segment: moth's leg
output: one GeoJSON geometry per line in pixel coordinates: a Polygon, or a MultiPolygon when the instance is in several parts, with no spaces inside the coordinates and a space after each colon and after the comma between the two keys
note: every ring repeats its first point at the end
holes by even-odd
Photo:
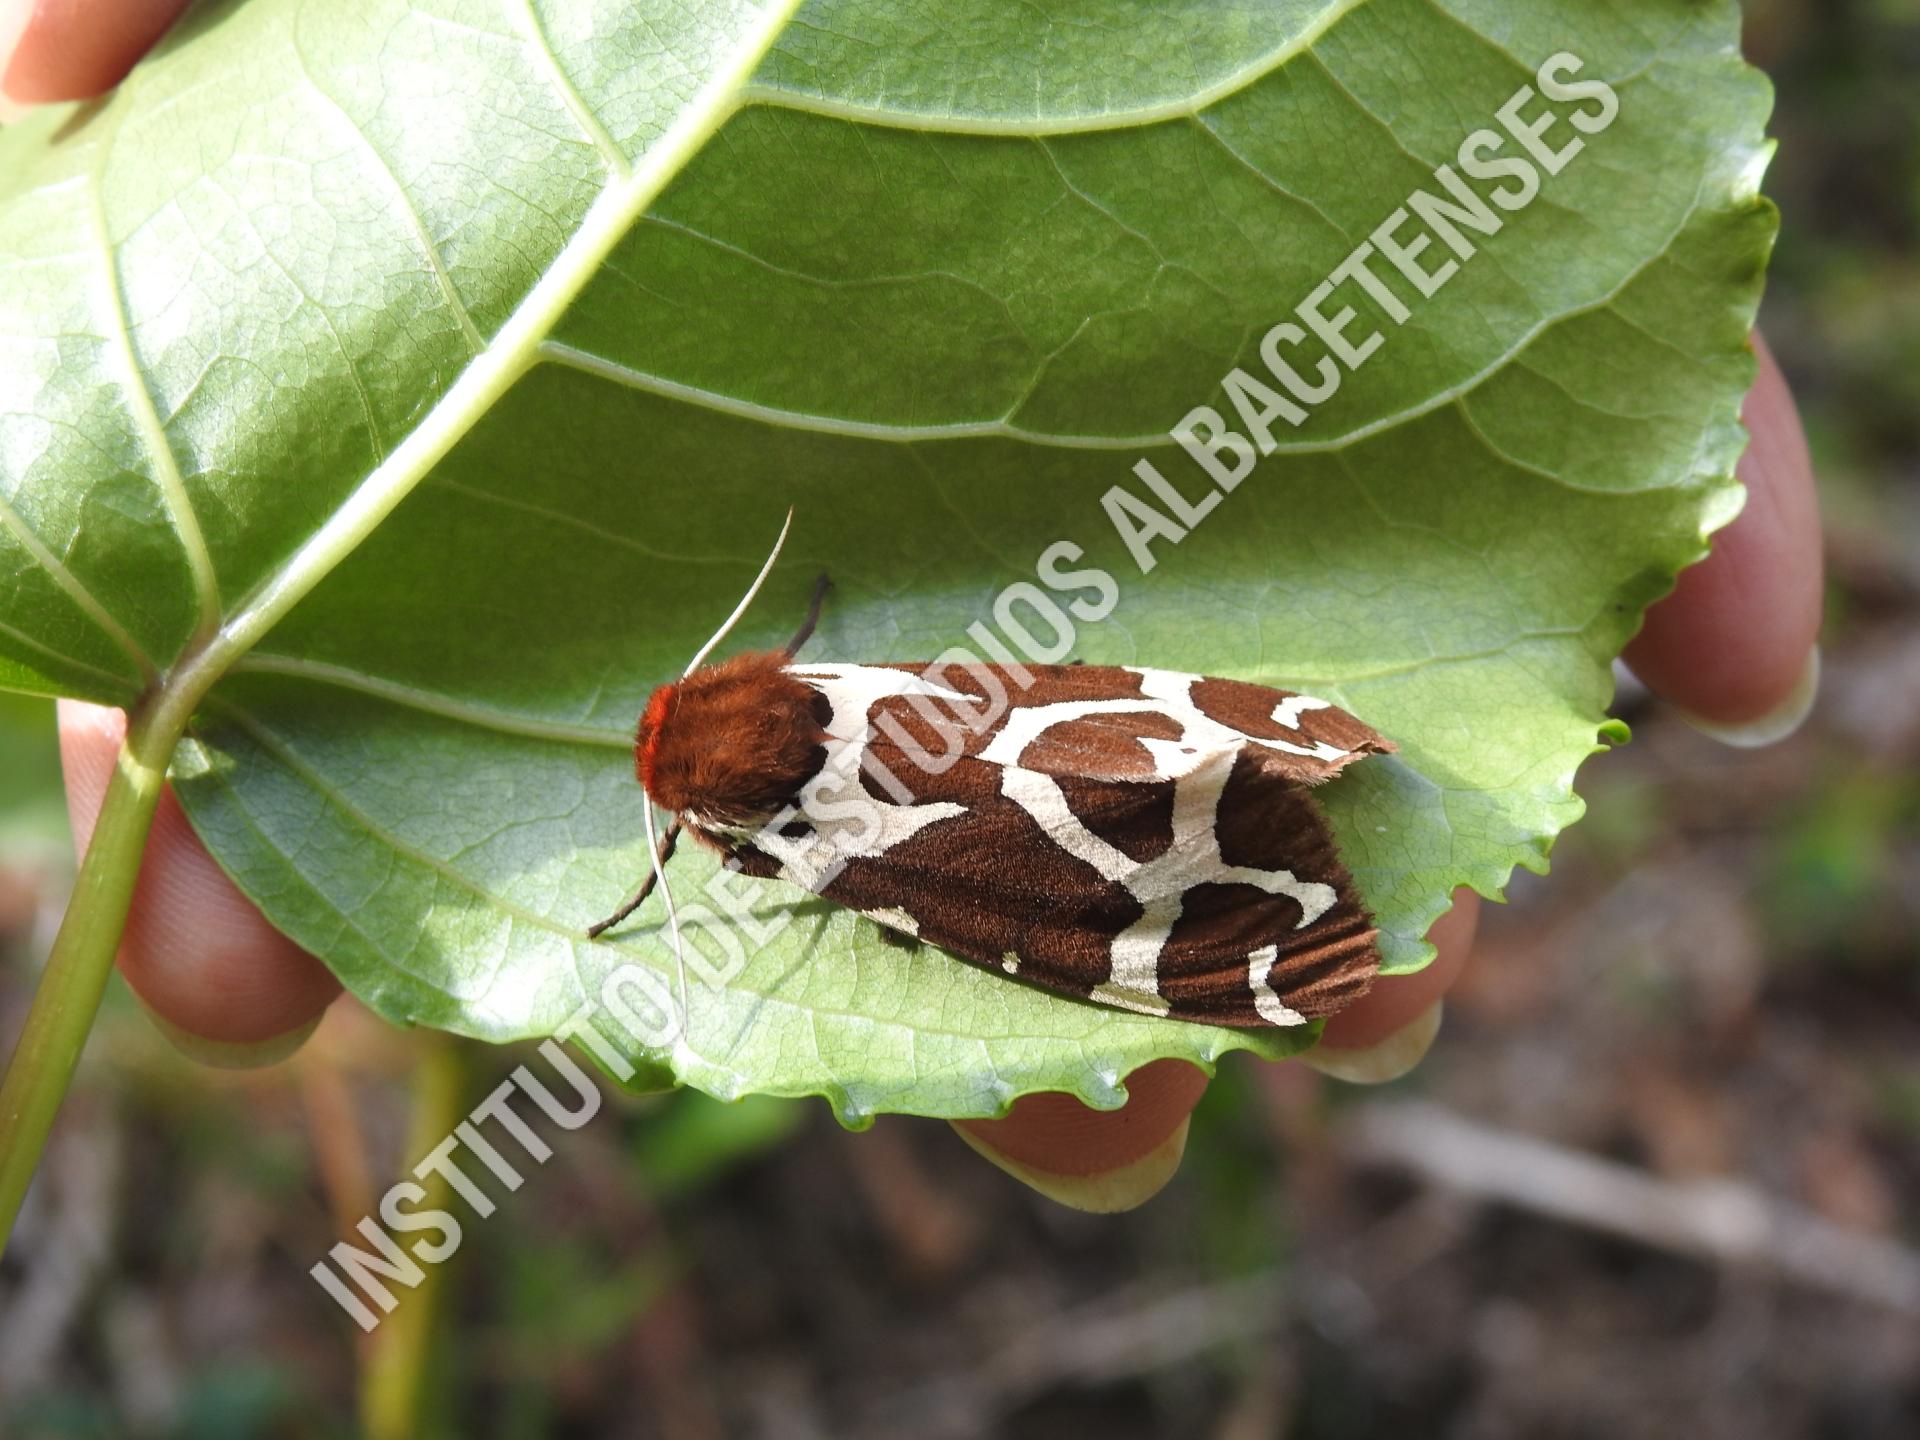
{"type": "Polygon", "coordinates": [[[793,658],[815,629],[821,614],[825,596],[831,585],[830,577],[824,571],[817,579],[807,613],[798,631],[782,650],[789,659],[793,658]]]}
{"type": "Polygon", "coordinates": [[[588,938],[596,938],[624,920],[640,907],[649,895],[656,882],[657,877],[673,854],[682,827],[677,817],[669,826],[659,842],[656,865],[650,869],[633,896],[611,915],[592,926],[586,931],[588,938]]]}
{"type": "Polygon", "coordinates": [[[909,951],[918,950],[923,942],[916,937],[878,922],[874,923],[881,941],[893,947],[909,951]]]}

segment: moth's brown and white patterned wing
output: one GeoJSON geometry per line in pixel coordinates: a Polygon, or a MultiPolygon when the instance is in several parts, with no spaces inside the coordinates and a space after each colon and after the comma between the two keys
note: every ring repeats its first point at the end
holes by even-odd
{"type": "Polygon", "coordinates": [[[1056,991],[1147,1013],[1231,1026],[1289,1025],[1336,1012],[1366,991],[1377,969],[1373,927],[1306,785],[1387,744],[1349,716],[1346,729],[1310,732],[1273,714],[1289,697],[1258,687],[1149,672],[1046,666],[998,724],[961,742],[943,723],[984,692],[929,684],[907,667],[792,667],[822,692],[832,755],[828,770],[802,799],[802,818],[776,834],[716,836],[751,874],[782,877],[955,953],[1056,991]],[[1243,730],[1209,712],[1219,709],[1243,723],[1243,730]]]}
{"type": "Polygon", "coordinates": [[[883,731],[935,758],[957,750],[1001,761],[1016,755],[1024,768],[1087,778],[1152,779],[1179,765],[1179,749],[1251,746],[1271,773],[1298,783],[1318,786],[1358,759],[1394,751],[1393,744],[1357,718],[1321,699],[1246,682],[1147,668],[1074,665],[1032,666],[1026,686],[1006,667],[840,666],[790,666],[791,673],[827,689],[855,674],[898,671],[931,681],[875,702],[883,731]],[[971,722],[994,717],[984,730],[971,722]],[[889,716],[906,734],[884,723],[889,716]]]}

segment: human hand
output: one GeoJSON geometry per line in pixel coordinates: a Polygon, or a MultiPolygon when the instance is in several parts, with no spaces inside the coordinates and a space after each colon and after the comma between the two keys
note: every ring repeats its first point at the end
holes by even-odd
{"type": "MultiPolygon", "coordinates": [[[[1811,704],[1817,678],[1815,640],[1821,616],[1821,549],[1811,469],[1794,404],[1771,356],[1755,337],[1762,369],[1744,413],[1754,441],[1738,470],[1750,494],[1740,519],[1717,537],[1711,558],[1683,574],[1675,593],[1652,610],[1625,658],[1651,689],[1733,743],[1762,743],[1791,729],[1811,704]]],[[[156,816],[120,955],[120,967],[137,995],[183,1047],[212,1060],[259,1062],[292,1053],[340,990],[329,971],[272,927],[214,864],[169,793],[156,816]]],[[[990,1159],[1068,1203],[1111,1209],[1145,1198],[1176,1166],[1189,1113],[1206,1087],[1201,1073],[1183,1062],[1162,1060],[1129,1076],[1130,1102],[1117,1112],[1096,1112],[1057,1094],[1025,1097],[1003,1120],[963,1122],[955,1128],[990,1159]]],[[[90,96],[110,88],[186,6],[187,0],[0,0],[0,95],[17,105],[90,96]]],[[[1392,1044],[1417,1051],[1420,1030],[1467,961],[1476,927],[1479,899],[1464,890],[1429,934],[1438,956],[1419,974],[1381,980],[1364,1000],[1329,1022],[1318,1054],[1331,1061],[1392,1044]]],[[[125,723],[120,712],[64,701],[60,708],[62,752],[76,837],[83,846],[91,830],[125,723]]]]}
{"type": "MultiPolygon", "coordinates": [[[[1786,737],[1807,716],[1817,692],[1823,573],[1820,525],[1811,463],[1796,407],[1771,353],[1756,332],[1759,374],[1742,412],[1753,441],[1737,468],[1749,496],[1739,519],[1716,536],[1710,557],[1683,573],[1673,594],[1652,608],[1624,657],[1639,678],[1705,732],[1734,745],[1761,745],[1786,737]]],[[[958,1122],[963,1137],[995,1163],[1062,1202],[1092,1209],[1124,1208],[1150,1196],[1177,1167],[1188,1115],[1205,1090],[1205,1076],[1183,1061],[1150,1063],[1128,1079],[1129,1102],[1118,1111],[1096,1112],[1061,1094],[1024,1097],[1002,1120],[958,1122]]],[[[1335,1072],[1365,1070],[1364,1052],[1399,1051],[1386,1059],[1394,1068],[1417,1057],[1431,1033],[1437,1004],[1458,978],[1471,950],[1481,901],[1463,889],[1427,935],[1438,953],[1425,971],[1380,980],[1361,1001],[1329,1020],[1315,1060],[1335,1072]]]]}

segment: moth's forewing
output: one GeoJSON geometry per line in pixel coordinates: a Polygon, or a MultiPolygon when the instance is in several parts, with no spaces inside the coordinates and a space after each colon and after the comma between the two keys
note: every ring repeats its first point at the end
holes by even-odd
{"type": "Polygon", "coordinates": [[[929,682],[922,667],[794,666],[831,702],[838,783],[800,801],[801,821],[776,834],[717,836],[750,874],[783,877],[973,961],[1059,992],[1153,1014],[1239,1027],[1295,1023],[1336,1012],[1365,992],[1378,969],[1374,927],[1308,788],[1392,744],[1353,717],[1323,702],[1245,683],[1104,666],[1033,667],[1030,686],[1005,669],[945,672],[929,682]],[[853,775],[870,815],[845,804],[853,775]]]}

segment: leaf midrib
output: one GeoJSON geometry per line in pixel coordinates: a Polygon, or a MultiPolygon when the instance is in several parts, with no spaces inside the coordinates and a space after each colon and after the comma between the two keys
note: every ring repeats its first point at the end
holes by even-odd
{"type": "Polygon", "coordinates": [[[574,234],[498,330],[409,434],[361,480],[342,505],[276,570],[269,574],[205,642],[189,648],[160,690],[157,724],[179,728],[222,675],[377,528],[450,450],[539,359],[539,345],[646,207],[743,104],[747,81],[803,0],[771,0],[722,65],[635,165],[615,174],[586,212],[574,234]]]}

